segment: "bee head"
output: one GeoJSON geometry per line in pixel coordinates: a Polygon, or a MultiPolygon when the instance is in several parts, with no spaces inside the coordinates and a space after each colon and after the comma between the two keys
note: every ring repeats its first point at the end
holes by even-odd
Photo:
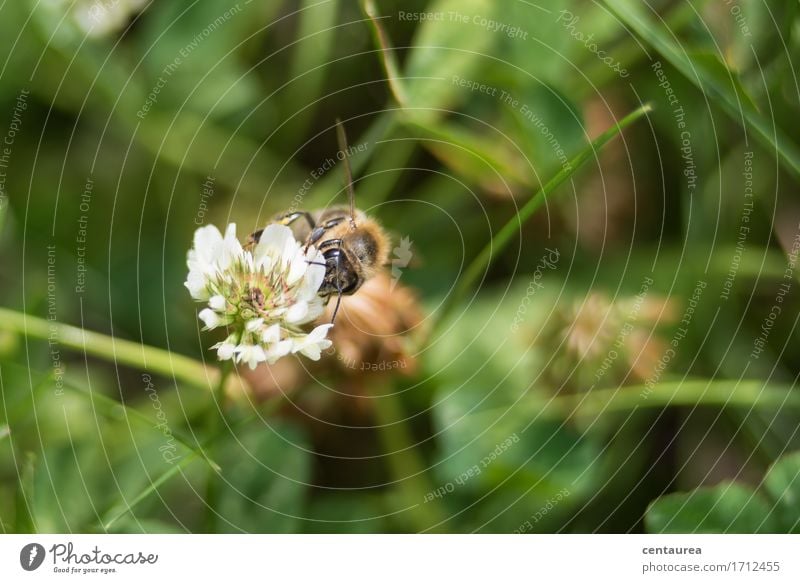
{"type": "Polygon", "coordinates": [[[357,228],[353,229],[343,237],[342,249],[344,250],[351,262],[360,265],[367,273],[363,274],[369,277],[376,270],[385,264],[388,258],[388,238],[377,224],[369,220],[358,223],[357,228]]]}

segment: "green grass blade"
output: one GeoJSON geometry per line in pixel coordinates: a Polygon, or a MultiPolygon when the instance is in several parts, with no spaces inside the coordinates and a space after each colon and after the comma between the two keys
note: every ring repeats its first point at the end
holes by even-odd
{"type": "MultiPolygon", "coordinates": [[[[800,395],[793,385],[769,384],[762,380],[727,380],[695,379],[660,383],[651,388],[644,385],[634,385],[616,388],[593,390],[588,392],[558,396],[546,401],[538,399],[519,406],[529,409],[519,413],[526,418],[541,421],[556,421],[574,418],[581,418],[591,420],[605,415],[631,412],[635,410],[656,409],[668,407],[723,407],[760,410],[800,410],[800,395]]],[[[475,413],[488,421],[508,413],[508,408],[491,408],[475,413]]]]}
{"type": "Polygon", "coordinates": [[[5,308],[0,308],[0,329],[6,330],[47,341],[53,334],[61,346],[110,361],[158,373],[168,377],[173,377],[195,387],[208,389],[218,377],[219,371],[191,358],[162,349],[60,323],[54,322],[5,308]]]}
{"type": "Polygon", "coordinates": [[[554,413],[561,418],[572,413],[584,417],[593,417],[598,415],[625,412],[635,409],[658,408],[669,406],[707,406],[770,409],[800,409],[800,395],[789,385],[771,385],[761,380],[690,380],[660,383],[650,390],[644,384],[616,389],[592,391],[587,395],[571,395],[554,399],[555,405],[554,413]]]}
{"type": "MultiPolygon", "coordinates": [[[[70,383],[63,383],[67,388],[90,401],[93,407],[97,409],[110,420],[118,420],[122,417],[136,422],[142,426],[152,429],[156,429],[152,419],[136,409],[128,406],[103,394],[78,387],[70,383]]],[[[220,470],[219,465],[202,451],[196,448],[194,442],[189,437],[182,434],[182,432],[171,429],[172,437],[198,457],[202,458],[215,472],[220,470]]]]}
{"type": "Polygon", "coordinates": [[[34,475],[37,458],[32,452],[28,452],[25,456],[22,466],[19,472],[19,480],[16,491],[15,508],[15,532],[19,534],[26,533],[36,533],[38,530],[36,526],[33,509],[34,475]]]}
{"type": "Polygon", "coordinates": [[[613,127],[607,130],[581,151],[540,189],[494,237],[468,267],[453,293],[449,296],[439,313],[437,323],[443,321],[454,307],[460,302],[491,263],[511,241],[525,222],[530,219],[552,194],[555,189],[567,180],[588,160],[623,130],[650,111],[651,106],[647,103],[626,116],[613,127]]]}
{"type": "Polygon", "coordinates": [[[192,462],[205,454],[198,453],[207,449],[210,445],[240,429],[256,418],[262,418],[276,411],[287,401],[283,395],[270,400],[262,409],[248,416],[232,426],[227,425],[219,432],[207,440],[197,449],[193,450],[176,464],[153,481],[129,502],[123,501],[113,505],[106,515],[110,517],[102,521],[102,527],[106,531],[118,521],[134,509],[138,505],[145,500],[192,462]]]}
{"type": "MultiPolygon", "coordinates": [[[[120,519],[129,513],[139,504],[146,499],[160,487],[181,471],[185,467],[198,458],[197,455],[193,453],[182,458],[179,463],[172,466],[135,497],[129,502],[124,503],[124,508],[115,512],[111,518],[103,521],[103,528],[107,531],[120,519]]],[[[115,505],[112,510],[118,508],[120,505],[115,505]]]]}
{"type": "Polygon", "coordinates": [[[627,0],[604,0],[606,4],[616,16],[690,81],[702,91],[716,98],[733,120],[738,123],[742,123],[754,131],[756,135],[770,150],[774,150],[785,167],[797,177],[800,177],[800,148],[792,141],[770,120],[761,115],[745,92],[737,76],[722,63],[716,55],[690,53],[681,48],[672,41],[668,32],[657,26],[645,14],[641,3],[627,0]]]}
{"type": "Polygon", "coordinates": [[[377,45],[380,50],[381,62],[392,94],[397,103],[404,107],[408,102],[407,93],[402,82],[394,52],[387,35],[381,23],[381,18],[373,0],[361,0],[361,6],[362,10],[369,19],[372,25],[373,34],[377,45]]]}

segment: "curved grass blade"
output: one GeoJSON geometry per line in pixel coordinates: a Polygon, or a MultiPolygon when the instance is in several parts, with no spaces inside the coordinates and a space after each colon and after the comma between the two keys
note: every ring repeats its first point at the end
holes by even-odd
{"type": "Polygon", "coordinates": [[[511,241],[525,222],[530,219],[551,195],[555,189],[567,180],[588,160],[624,129],[653,109],[648,103],[627,115],[613,127],[607,130],[579,152],[576,156],[545,184],[493,238],[475,258],[468,267],[453,293],[445,301],[434,326],[446,319],[453,307],[460,302],[491,263],[511,241]]]}
{"type": "Polygon", "coordinates": [[[377,9],[373,0],[361,0],[361,7],[366,16],[370,19],[372,26],[375,41],[381,52],[381,62],[383,66],[392,95],[399,105],[403,108],[408,102],[407,93],[405,88],[400,80],[401,78],[393,49],[389,42],[389,38],[382,26],[381,21],[383,17],[379,16],[377,9]]]}
{"type": "MultiPolygon", "coordinates": [[[[130,407],[103,394],[78,387],[70,383],[64,383],[65,387],[87,399],[95,406],[99,405],[99,411],[112,421],[120,419],[120,415],[137,422],[144,427],[154,429],[153,421],[137,409],[130,407]]],[[[180,432],[171,429],[171,433],[175,440],[199,457],[205,460],[214,471],[220,471],[220,466],[202,451],[198,450],[192,440],[180,432]]]]}
{"type": "MultiPolygon", "coordinates": [[[[106,514],[110,514],[116,509],[121,508],[109,518],[102,521],[102,527],[106,531],[118,521],[133,510],[139,504],[153,494],[156,490],[178,474],[181,470],[194,461],[201,455],[198,451],[202,451],[208,448],[211,444],[243,427],[253,420],[275,412],[285,401],[285,396],[272,399],[260,412],[253,413],[232,426],[226,426],[221,431],[202,443],[198,450],[193,450],[176,464],[153,481],[143,490],[129,502],[123,501],[112,506],[106,514]]],[[[221,467],[217,472],[222,472],[221,467]]]]}
{"type": "MultiPolygon", "coordinates": [[[[120,519],[129,513],[139,504],[146,499],[160,487],[193,461],[199,457],[193,451],[191,454],[184,457],[176,464],[170,467],[170,469],[156,479],[146,488],[130,501],[124,504],[125,508],[117,512],[109,519],[103,521],[103,529],[107,531],[120,519]]],[[[112,509],[120,507],[115,505],[112,509]]]]}

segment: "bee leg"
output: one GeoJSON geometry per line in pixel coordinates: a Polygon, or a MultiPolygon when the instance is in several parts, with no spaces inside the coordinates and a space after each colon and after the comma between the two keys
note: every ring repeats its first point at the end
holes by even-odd
{"type": "Polygon", "coordinates": [[[316,225],[310,213],[306,211],[295,211],[276,217],[276,222],[283,225],[288,226],[295,222],[295,221],[301,217],[305,219],[310,229],[314,229],[316,225]]]}
{"type": "Polygon", "coordinates": [[[324,262],[310,261],[305,261],[310,265],[317,265],[326,266],[328,265],[324,262]]]}
{"type": "Polygon", "coordinates": [[[307,250],[309,246],[316,243],[325,233],[328,230],[346,220],[342,217],[338,217],[327,221],[323,224],[314,228],[313,229],[306,242],[305,248],[307,250]]]}
{"type": "MultiPolygon", "coordinates": [[[[296,211],[277,216],[273,219],[273,223],[288,226],[301,217],[305,219],[312,230],[315,228],[315,223],[311,215],[306,211],[296,211]]],[[[249,235],[244,246],[247,249],[260,242],[264,229],[264,227],[255,231],[249,235]]]]}
{"type": "Polygon", "coordinates": [[[259,242],[263,233],[264,229],[258,229],[249,235],[244,245],[245,250],[250,248],[259,242]]]}

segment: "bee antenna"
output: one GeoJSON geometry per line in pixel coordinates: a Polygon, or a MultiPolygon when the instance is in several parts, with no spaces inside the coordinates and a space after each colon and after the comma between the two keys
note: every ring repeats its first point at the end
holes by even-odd
{"type": "Polygon", "coordinates": [[[342,153],[344,166],[346,185],[348,192],[351,230],[356,228],[355,217],[355,195],[348,152],[348,145],[346,133],[340,118],[336,118],[338,147],[342,153]]]}

